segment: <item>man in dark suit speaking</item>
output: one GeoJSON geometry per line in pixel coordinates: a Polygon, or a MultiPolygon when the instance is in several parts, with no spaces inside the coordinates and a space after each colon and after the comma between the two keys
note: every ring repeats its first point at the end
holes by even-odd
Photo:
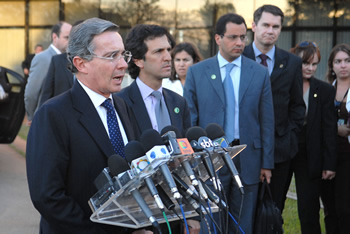
{"type": "MultiPolygon", "coordinates": [[[[235,159],[236,166],[240,173],[244,186],[245,192],[241,217],[240,217],[241,194],[239,188],[226,167],[220,169],[219,176],[225,190],[230,210],[236,220],[240,219],[242,227],[245,233],[252,233],[257,199],[259,181],[266,178],[269,182],[274,162],[273,158],[274,124],[272,96],[268,72],[266,68],[241,55],[243,51],[247,37],[247,30],[245,21],[241,16],[234,14],[226,14],[219,19],[216,25],[215,40],[220,49],[217,55],[194,65],[190,67],[187,73],[184,94],[190,108],[192,125],[197,125],[204,128],[210,123],[216,123],[222,126],[225,130],[227,140],[236,144],[244,144],[248,146],[235,159]]],[[[237,229],[229,226],[230,233],[237,229]]]]}
{"type": "Polygon", "coordinates": [[[301,60],[300,58],[275,46],[281,31],[284,15],[282,11],[278,7],[271,5],[264,5],[256,10],[254,14],[254,21],[252,27],[254,34],[254,40],[252,44],[246,47],[243,54],[268,68],[270,76],[273,99],[275,119],[275,147],[274,154],[275,165],[272,171],[271,188],[273,198],[281,211],[283,210],[285,195],[285,191],[289,186],[287,179],[291,160],[295,155],[298,150],[298,141],[297,134],[301,129],[303,124],[305,112],[305,107],[303,99],[302,85],[301,60]]]}
{"type": "Polygon", "coordinates": [[[112,97],[112,93],[119,91],[127,67],[127,63],[131,58],[131,54],[125,51],[121,36],[117,31],[118,26],[108,21],[92,18],[74,27],[70,35],[68,46],[68,53],[72,71],[76,75],[77,81],[69,91],[48,101],[40,108],[35,116],[28,136],[27,149],[27,172],[29,188],[32,201],[35,207],[41,213],[40,233],[125,233],[124,228],[94,223],[90,221],[91,211],[87,202],[97,191],[92,182],[107,165],[108,157],[114,154],[124,154],[124,144],[131,140],[135,139],[130,113],[125,103],[119,97],[112,97]]]}

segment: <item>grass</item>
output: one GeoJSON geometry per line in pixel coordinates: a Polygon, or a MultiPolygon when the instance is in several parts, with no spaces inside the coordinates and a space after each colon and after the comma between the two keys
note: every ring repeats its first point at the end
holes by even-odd
{"type": "MultiPolygon", "coordinates": [[[[284,232],[287,234],[299,234],[301,233],[300,228],[300,224],[297,211],[297,201],[293,199],[287,198],[283,214],[284,224],[283,229],[284,227],[284,232]]],[[[26,140],[27,138],[28,132],[30,127],[26,126],[25,123],[23,123],[19,132],[18,135],[22,138],[26,140]]],[[[324,218],[323,209],[321,209],[320,212],[320,219],[321,229],[322,233],[325,233],[324,218]]]]}
{"type": "Polygon", "coordinates": [[[25,123],[23,123],[19,131],[18,136],[25,140],[27,140],[27,137],[29,130],[30,127],[25,125],[25,123]]]}
{"type": "MultiPolygon", "coordinates": [[[[284,223],[283,227],[286,234],[300,234],[301,232],[300,228],[300,224],[297,211],[297,201],[293,199],[287,198],[284,209],[283,214],[284,223]]],[[[324,216],[323,209],[320,209],[320,216],[321,232],[325,234],[324,216]]]]}

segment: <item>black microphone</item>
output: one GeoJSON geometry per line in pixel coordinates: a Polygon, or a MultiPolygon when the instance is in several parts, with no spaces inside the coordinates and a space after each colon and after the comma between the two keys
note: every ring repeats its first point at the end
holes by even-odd
{"type": "MultiPolygon", "coordinates": [[[[173,126],[165,126],[167,127],[163,128],[161,132],[164,143],[169,144],[170,148],[174,149],[172,155],[178,155],[185,154],[185,152],[189,153],[187,152],[193,153],[193,151],[188,141],[188,139],[186,143],[186,139],[179,139],[181,146],[180,148],[177,138],[182,138],[180,131],[175,127],[173,126]],[[183,148],[187,148],[185,149],[183,151],[183,148]]],[[[187,157],[184,157],[180,159],[179,160],[186,174],[190,179],[193,186],[198,186],[198,181],[190,164],[187,157]]]]}
{"type": "Polygon", "coordinates": [[[226,149],[227,146],[228,148],[228,144],[225,138],[225,133],[221,126],[215,123],[211,123],[206,127],[206,131],[210,139],[214,139],[216,140],[212,140],[218,144],[218,145],[224,149],[224,153],[220,153],[220,154],[224,160],[226,165],[230,172],[232,176],[235,180],[242,194],[244,194],[244,189],[241,181],[239,175],[238,171],[229,154],[226,149]]]}
{"type": "Polygon", "coordinates": [[[208,197],[211,201],[217,205],[222,207],[226,209],[228,208],[227,204],[223,201],[225,200],[220,199],[215,192],[212,191],[207,184],[200,179],[200,185],[202,185],[202,187],[205,191],[208,196],[208,197]]]}
{"type": "MultiPolygon", "coordinates": [[[[156,229],[160,231],[160,227],[156,219],[153,215],[152,212],[141,195],[139,191],[135,188],[134,188],[130,190],[131,194],[134,198],[145,215],[156,229]]],[[[119,155],[112,155],[109,159],[108,161],[110,170],[113,176],[116,176],[123,172],[124,172],[130,169],[130,168],[127,162],[119,155]]]]}
{"type": "Polygon", "coordinates": [[[211,140],[207,137],[207,134],[203,128],[196,126],[189,128],[186,133],[186,137],[191,143],[192,148],[196,151],[201,151],[205,150],[208,154],[201,154],[201,156],[203,163],[216,190],[220,190],[220,186],[218,186],[220,182],[219,179],[217,179],[211,158],[210,148],[211,140]]]}
{"type": "Polygon", "coordinates": [[[173,176],[174,179],[176,184],[177,184],[179,188],[180,188],[180,187],[194,199],[199,202],[200,202],[200,197],[181,179],[178,175],[174,173],[173,176]]]}
{"type": "MultiPolygon", "coordinates": [[[[140,140],[144,147],[148,161],[151,163],[157,159],[170,159],[170,155],[167,149],[162,140],[160,135],[156,130],[152,129],[146,129],[142,134],[140,138],[140,140]]],[[[162,173],[175,199],[180,199],[181,197],[180,193],[179,193],[174,180],[168,167],[166,162],[160,162],[159,166],[162,173]]]]}
{"type": "MultiPolygon", "coordinates": [[[[129,141],[127,145],[125,147],[125,157],[127,161],[128,161],[130,165],[134,160],[139,158],[145,155],[145,151],[141,143],[137,141],[129,141]]],[[[154,198],[159,209],[164,210],[164,205],[160,197],[159,196],[158,191],[151,177],[152,176],[151,174],[144,177],[144,179],[147,187],[153,198],[154,198]]]]}
{"type": "Polygon", "coordinates": [[[167,194],[164,190],[161,185],[157,185],[156,187],[158,191],[158,193],[163,203],[168,210],[171,211],[175,208],[175,205],[167,194]]]}

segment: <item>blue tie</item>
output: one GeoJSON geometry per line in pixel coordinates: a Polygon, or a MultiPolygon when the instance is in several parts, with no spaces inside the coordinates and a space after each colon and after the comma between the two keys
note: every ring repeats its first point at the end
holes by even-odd
{"type": "Polygon", "coordinates": [[[108,98],[100,105],[106,108],[107,112],[107,121],[109,136],[115,152],[121,156],[125,158],[124,148],[124,144],[123,140],[118,123],[117,116],[116,116],[114,107],[113,107],[110,99],[108,98]]]}
{"type": "Polygon", "coordinates": [[[234,139],[234,133],[235,115],[234,117],[235,111],[235,99],[233,85],[230,73],[234,66],[235,65],[231,63],[227,63],[229,64],[226,64],[226,74],[224,82],[223,82],[225,93],[226,108],[225,115],[224,128],[226,136],[226,139],[231,143],[234,139]]]}

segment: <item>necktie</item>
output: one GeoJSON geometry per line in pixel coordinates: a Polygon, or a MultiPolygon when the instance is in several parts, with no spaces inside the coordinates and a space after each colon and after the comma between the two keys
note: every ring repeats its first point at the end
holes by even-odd
{"type": "Polygon", "coordinates": [[[159,132],[165,127],[169,125],[171,125],[171,123],[168,111],[165,103],[163,99],[162,98],[162,94],[158,91],[153,91],[152,94],[156,99],[155,112],[156,117],[157,121],[158,129],[159,132]]]}
{"type": "Polygon", "coordinates": [[[260,65],[261,64],[266,67],[268,67],[267,60],[268,56],[264,54],[260,54],[259,56],[261,59],[260,65]]]}
{"type": "Polygon", "coordinates": [[[224,128],[227,140],[230,142],[232,142],[234,138],[234,126],[235,120],[234,116],[235,110],[235,99],[233,85],[230,73],[234,66],[234,64],[228,63],[226,66],[226,74],[224,82],[223,81],[225,93],[226,107],[225,115],[224,128]]]}
{"type": "Polygon", "coordinates": [[[113,106],[110,99],[108,98],[100,105],[106,108],[107,112],[107,120],[108,130],[110,138],[110,140],[116,153],[123,157],[125,157],[124,148],[124,144],[122,136],[120,130],[117,118],[114,107],[113,106]]]}

